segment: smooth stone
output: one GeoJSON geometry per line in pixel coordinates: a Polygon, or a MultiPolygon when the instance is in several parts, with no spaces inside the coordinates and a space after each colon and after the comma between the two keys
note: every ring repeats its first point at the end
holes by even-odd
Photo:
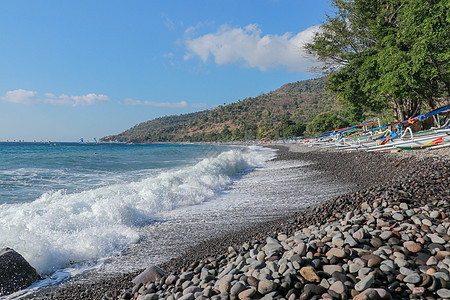
{"type": "Polygon", "coordinates": [[[414,244],[411,244],[406,247],[410,252],[415,253],[420,252],[422,250],[422,246],[421,245],[417,243],[412,243],[414,244]]]}
{"type": "Polygon", "coordinates": [[[423,219],[422,222],[422,224],[427,226],[430,227],[432,226],[432,222],[428,219],[423,219]]]}
{"type": "Polygon", "coordinates": [[[447,256],[450,256],[450,251],[438,251],[435,256],[437,260],[441,261],[442,260],[447,256]]]}
{"type": "Polygon", "coordinates": [[[165,284],[169,286],[170,285],[174,284],[178,278],[178,277],[172,274],[171,274],[166,278],[165,283],[165,284]]]}
{"type": "Polygon", "coordinates": [[[411,274],[415,272],[414,271],[405,267],[400,267],[399,272],[400,270],[400,273],[406,276],[411,274]]]}
{"type": "Polygon", "coordinates": [[[441,216],[439,211],[433,211],[430,213],[430,217],[434,219],[437,219],[441,216]]]}
{"type": "Polygon", "coordinates": [[[328,274],[331,275],[335,272],[340,272],[340,273],[344,272],[342,266],[338,265],[325,265],[323,266],[322,267],[323,271],[328,274]]]}
{"type": "Polygon", "coordinates": [[[289,237],[285,234],[281,234],[277,236],[278,241],[282,242],[287,240],[288,238],[289,237]]]}
{"type": "Polygon", "coordinates": [[[335,281],[329,288],[329,290],[333,291],[340,295],[345,293],[346,289],[346,288],[343,282],[339,281],[335,281]]]}
{"type": "Polygon", "coordinates": [[[336,257],[341,258],[345,257],[346,255],[344,250],[339,248],[331,248],[326,254],[327,258],[328,257],[332,255],[336,257]]]}
{"type": "Polygon", "coordinates": [[[194,299],[194,295],[193,293],[189,293],[189,294],[184,295],[181,297],[176,300],[192,300],[194,299]]]}
{"type": "Polygon", "coordinates": [[[253,287],[246,289],[242,291],[238,294],[238,298],[241,299],[248,299],[252,297],[252,296],[256,294],[256,289],[253,287]]]}
{"type": "Polygon", "coordinates": [[[404,216],[400,213],[395,213],[392,215],[392,219],[393,218],[398,221],[402,221],[404,220],[404,216]]]}
{"type": "Polygon", "coordinates": [[[367,266],[369,267],[373,267],[377,266],[381,263],[382,259],[379,256],[371,254],[366,254],[368,255],[364,255],[360,258],[367,260],[367,266]]]}
{"type": "Polygon", "coordinates": [[[405,259],[398,257],[396,259],[395,257],[394,263],[400,267],[404,267],[408,265],[409,264],[405,259]]]}
{"type": "Polygon", "coordinates": [[[151,294],[147,294],[141,297],[140,299],[143,300],[158,300],[159,298],[158,294],[154,293],[149,293],[151,294]]]}
{"type": "Polygon", "coordinates": [[[303,257],[304,255],[305,257],[306,253],[307,248],[305,243],[304,242],[300,242],[293,250],[298,254],[303,257]]]}
{"type": "Polygon", "coordinates": [[[375,278],[373,274],[369,274],[360,281],[354,285],[356,286],[354,287],[356,291],[360,292],[370,287],[371,287],[375,280],[375,278]]]}
{"type": "Polygon", "coordinates": [[[269,293],[273,291],[277,288],[277,284],[274,282],[269,280],[263,279],[264,280],[260,280],[258,286],[258,292],[264,295],[269,293]]]}
{"type": "Polygon", "coordinates": [[[354,233],[353,233],[352,237],[356,240],[359,240],[364,238],[364,232],[362,228],[358,230],[354,233]]]}
{"type": "Polygon", "coordinates": [[[363,267],[359,264],[353,263],[349,265],[349,269],[350,273],[356,273],[363,267]]]}
{"type": "Polygon", "coordinates": [[[230,291],[230,295],[237,295],[247,287],[242,283],[238,281],[239,282],[237,282],[231,287],[230,291]]]}
{"type": "Polygon", "coordinates": [[[408,210],[409,207],[408,206],[406,203],[400,203],[399,208],[400,206],[400,209],[404,210],[408,210]]]}
{"type": "Polygon", "coordinates": [[[384,240],[388,240],[391,236],[392,238],[393,233],[390,231],[384,231],[380,234],[380,238],[384,240]]]}
{"type": "Polygon", "coordinates": [[[148,282],[154,282],[160,279],[161,279],[163,275],[164,277],[165,271],[156,266],[151,266],[147,268],[133,279],[132,281],[135,285],[140,284],[140,283],[145,284],[148,282]]]}
{"type": "Polygon", "coordinates": [[[421,278],[419,274],[414,272],[406,276],[403,280],[404,282],[409,283],[416,284],[420,282],[421,280],[421,278]]]}
{"type": "Polygon", "coordinates": [[[228,281],[224,280],[219,283],[218,289],[221,293],[228,292],[230,288],[231,283],[228,281]]]}
{"type": "Polygon", "coordinates": [[[190,293],[194,294],[198,292],[202,292],[203,291],[200,287],[196,286],[189,286],[189,287],[183,290],[183,295],[189,294],[190,293]]]}
{"type": "Polygon", "coordinates": [[[368,274],[372,271],[372,268],[364,267],[365,268],[361,268],[358,272],[358,276],[364,276],[368,274]]]}
{"type": "Polygon", "coordinates": [[[379,247],[383,246],[383,241],[379,238],[375,238],[377,237],[373,238],[370,241],[371,245],[375,248],[379,248],[379,247]]]}
{"type": "Polygon", "coordinates": [[[320,285],[321,286],[325,288],[325,289],[329,289],[330,285],[330,284],[325,278],[321,280],[320,285]]]}
{"type": "Polygon", "coordinates": [[[414,287],[412,291],[412,294],[415,295],[421,296],[422,295],[425,293],[425,288],[423,287],[414,287]]]}
{"type": "Polygon", "coordinates": [[[388,265],[384,264],[381,264],[379,268],[380,268],[380,270],[386,273],[390,273],[394,271],[394,269],[388,265]]]}
{"type": "Polygon", "coordinates": [[[450,298],[450,290],[445,288],[442,288],[437,291],[438,296],[440,296],[440,297],[445,299],[450,298]]]}
{"type": "Polygon", "coordinates": [[[0,250],[0,296],[7,295],[15,292],[25,288],[29,286],[35,281],[41,278],[34,267],[31,266],[23,256],[14,250],[10,248],[4,248],[0,250]]]}
{"type": "Polygon", "coordinates": [[[180,275],[180,279],[183,281],[188,281],[193,279],[191,278],[193,278],[195,274],[192,272],[185,272],[180,275]]]}
{"type": "Polygon", "coordinates": [[[258,279],[254,278],[256,277],[251,276],[247,278],[247,283],[251,286],[256,287],[254,288],[258,287],[258,279]]]}
{"type": "Polygon", "coordinates": [[[350,247],[354,247],[359,244],[355,241],[355,239],[350,235],[344,240],[344,244],[348,244],[350,247]]]}
{"type": "Polygon", "coordinates": [[[401,240],[396,237],[392,236],[394,237],[389,238],[388,243],[392,245],[400,245],[402,244],[401,240]]]}
{"type": "Polygon", "coordinates": [[[315,270],[312,266],[308,266],[301,268],[300,271],[299,271],[303,278],[310,282],[320,282],[320,279],[315,270]]]}
{"type": "Polygon", "coordinates": [[[447,282],[450,281],[450,279],[449,275],[443,272],[437,272],[431,275],[432,276],[435,278],[440,278],[447,282]]]}
{"type": "Polygon", "coordinates": [[[265,262],[261,261],[256,261],[251,264],[251,268],[256,269],[261,269],[265,267],[266,266],[265,262]]]}
{"type": "Polygon", "coordinates": [[[432,243],[440,244],[444,244],[447,242],[444,239],[435,234],[428,234],[427,236],[431,239],[432,243]]]}
{"type": "MultiPolygon", "coordinates": [[[[304,286],[303,292],[302,296],[303,294],[310,295],[321,295],[327,291],[326,289],[319,285],[309,283],[304,286]]],[[[307,298],[303,298],[303,299],[307,299],[311,298],[309,296],[307,298]]]]}
{"type": "Polygon", "coordinates": [[[392,299],[391,295],[384,289],[380,288],[369,288],[354,297],[353,300],[363,300],[382,299],[392,299]]]}

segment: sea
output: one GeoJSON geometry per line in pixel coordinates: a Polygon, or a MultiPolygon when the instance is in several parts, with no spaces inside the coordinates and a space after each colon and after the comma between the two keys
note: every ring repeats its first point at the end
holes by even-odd
{"type": "Polygon", "coordinates": [[[308,167],[309,161],[273,161],[277,150],[255,145],[251,146],[182,144],[65,143],[26,143],[0,142],[0,248],[10,247],[21,254],[43,277],[27,289],[34,290],[51,285],[57,285],[72,279],[83,278],[83,273],[102,277],[142,269],[180,255],[184,249],[199,242],[264,221],[286,215],[328,199],[343,191],[346,186],[330,180],[308,167]]]}

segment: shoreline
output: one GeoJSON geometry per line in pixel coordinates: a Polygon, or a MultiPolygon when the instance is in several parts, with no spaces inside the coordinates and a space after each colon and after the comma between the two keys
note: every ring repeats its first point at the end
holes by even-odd
{"type": "MultiPolygon", "coordinates": [[[[247,242],[263,241],[267,236],[276,236],[280,234],[292,234],[301,227],[316,223],[324,220],[332,221],[337,218],[333,214],[343,214],[356,204],[362,205],[354,200],[358,200],[358,194],[376,186],[387,184],[391,177],[409,173],[420,165],[428,165],[433,161],[442,160],[449,161],[445,155],[432,156],[413,153],[403,154],[355,152],[348,153],[326,150],[308,149],[300,145],[279,145],[269,147],[278,149],[276,160],[304,160],[313,162],[313,164],[305,167],[324,172],[329,179],[354,184],[348,192],[322,204],[300,211],[295,212],[291,216],[279,218],[258,224],[245,229],[204,241],[193,247],[188,248],[183,255],[160,265],[161,268],[169,272],[180,273],[183,267],[187,268],[193,264],[209,257],[220,256],[227,253],[230,247],[237,249],[247,242]],[[323,211],[329,211],[333,210],[332,215],[323,215],[323,211]],[[371,174],[370,179],[366,178],[371,174]]],[[[74,285],[69,282],[59,287],[49,287],[25,298],[30,299],[101,299],[108,292],[118,295],[133,288],[131,281],[139,272],[124,274],[111,278],[106,278],[98,282],[88,282],[74,285]]]]}

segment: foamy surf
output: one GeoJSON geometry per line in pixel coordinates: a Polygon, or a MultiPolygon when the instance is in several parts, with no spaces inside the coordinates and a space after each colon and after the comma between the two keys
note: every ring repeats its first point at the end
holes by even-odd
{"type": "Polygon", "coordinates": [[[66,280],[81,270],[96,268],[103,259],[118,255],[130,245],[139,241],[140,237],[139,229],[157,220],[162,213],[207,202],[226,189],[243,172],[262,165],[266,161],[273,157],[273,151],[257,147],[237,148],[201,160],[197,163],[179,168],[163,169],[151,172],[152,175],[134,182],[122,182],[71,194],[63,190],[43,193],[37,200],[25,203],[4,204],[0,206],[0,247],[10,247],[22,254],[39,273],[49,276],[43,281],[34,286],[43,286],[66,280]]]}

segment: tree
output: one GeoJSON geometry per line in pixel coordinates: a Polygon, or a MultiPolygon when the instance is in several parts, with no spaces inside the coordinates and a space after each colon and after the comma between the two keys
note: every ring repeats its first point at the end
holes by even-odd
{"type": "Polygon", "coordinates": [[[313,120],[313,121],[306,126],[306,131],[309,136],[324,133],[336,129],[342,128],[348,126],[347,122],[339,117],[336,113],[329,112],[327,113],[322,113],[317,115],[313,120]]]}
{"type": "Polygon", "coordinates": [[[336,11],[334,16],[328,15],[312,42],[306,45],[307,51],[323,62],[322,72],[330,75],[328,88],[337,94],[343,102],[360,108],[364,107],[378,112],[385,108],[393,108],[396,119],[404,120],[419,114],[422,104],[434,109],[437,99],[450,95],[450,1],[444,0],[331,0],[336,11]]]}

